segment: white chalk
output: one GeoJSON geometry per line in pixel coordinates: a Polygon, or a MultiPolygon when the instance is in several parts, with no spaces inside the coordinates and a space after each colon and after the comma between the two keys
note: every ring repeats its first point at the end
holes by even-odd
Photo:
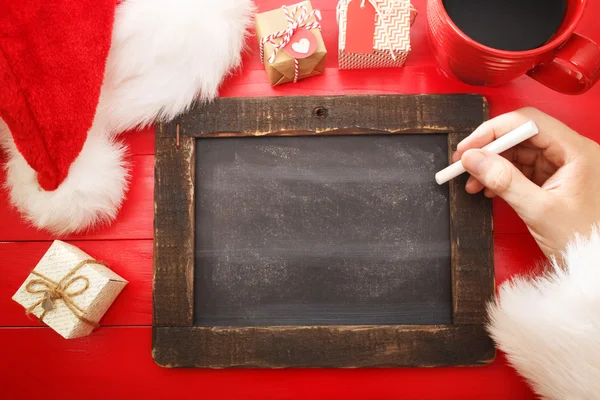
{"type": "MultiPolygon", "coordinates": [[[[522,125],[485,146],[484,149],[493,153],[499,154],[538,134],[539,131],[536,125],[533,121],[529,121],[522,125]]],[[[462,161],[458,161],[439,172],[435,176],[436,181],[439,185],[443,184],[467,171],[463,168],[462,161]]]]}

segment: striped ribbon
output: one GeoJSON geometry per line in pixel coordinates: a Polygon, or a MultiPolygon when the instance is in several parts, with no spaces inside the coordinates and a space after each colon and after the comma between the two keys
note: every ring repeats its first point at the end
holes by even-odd
{"type": "MultiPolygon", "coordinates": [[[[282,6],[288,23],[286,28],[271,34],[262,38],[260,44],[260,54],[261,60],[264,60],[264,45],[268,42],[274,45],[273,52],[267,61],[273,63],[279,50],[289,44],[292,36],[298,29],[303,28],[308,30],[317,29],[321,29],[321,25],[319,21],[321,20],[321,15],[319,10],[314,10],[309,13],[306,6],[302,5],[295,8],[292,14],[286,6],[282,6]],[[316,19],[312,22],[306,22],[313,17],[316,19]]],[[[294,57],[295,71],[294,83],[297,82],[299,73],[299,61],[294,57]]]]}

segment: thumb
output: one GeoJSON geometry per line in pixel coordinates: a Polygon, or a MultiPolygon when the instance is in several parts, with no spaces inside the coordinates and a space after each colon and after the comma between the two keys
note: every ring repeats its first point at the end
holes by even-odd
{"type": "Polygon", "coordinates": [[[485,150],[472,149],[465,152],[460,160],[467,171],[487,188],[507,202],[522,218],[532,220],[538,209],[538,203],[545,200],[547,192],[542,189],[524,176],[513,164],[503,157],[485,150]]]}

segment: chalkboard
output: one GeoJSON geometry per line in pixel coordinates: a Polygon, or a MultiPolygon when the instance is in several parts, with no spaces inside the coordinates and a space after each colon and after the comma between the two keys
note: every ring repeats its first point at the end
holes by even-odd
{"type": "Polygon", "coordinates": [[[372,95],[346,96],[249,98],[221,98],[209,104],[200,104],[172,122],[157,124],[155,182],[153,321],[153,358],[161,367],[231,368],[452,366],[486,364],[495,357],[494,345],[485,329],[486,306],[494,291],[492,218],[490,199],[465,193],[466,173],[442,186],[435,184],[434,174],[446,166],[457,144],[488,118],[487,101],[478,95],[372,95]]]}
{"type": "Polygon", "coordinates": [[[449,324],[452,317],[450,266],[449,187],[435,184],[434,174],[448,164],[447,135],[382,135],[378,136],[341,136],[198,139],[196,146],[196,229],[195,324],[205,326],[232,326],[416,324],[449,324]]]}

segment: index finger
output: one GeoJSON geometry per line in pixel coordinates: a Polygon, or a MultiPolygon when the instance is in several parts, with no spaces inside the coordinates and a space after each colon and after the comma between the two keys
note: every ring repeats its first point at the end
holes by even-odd
{"type": "Polygon", "coordinates": [[[542,150],[546,158],[551,162],[557,165],[563,165],[578,153],[581,146],[581,136],[561,122],[534,108],[524,108],[519,110],[504,114],[485,122],[470,135],[458,144],[456,153],[452,157],[453,161],[460,159],[463,153],[470,149],[481,148],[530,120],[534,121],[540,130],[538,134],[526,142],[542,150]]]}

